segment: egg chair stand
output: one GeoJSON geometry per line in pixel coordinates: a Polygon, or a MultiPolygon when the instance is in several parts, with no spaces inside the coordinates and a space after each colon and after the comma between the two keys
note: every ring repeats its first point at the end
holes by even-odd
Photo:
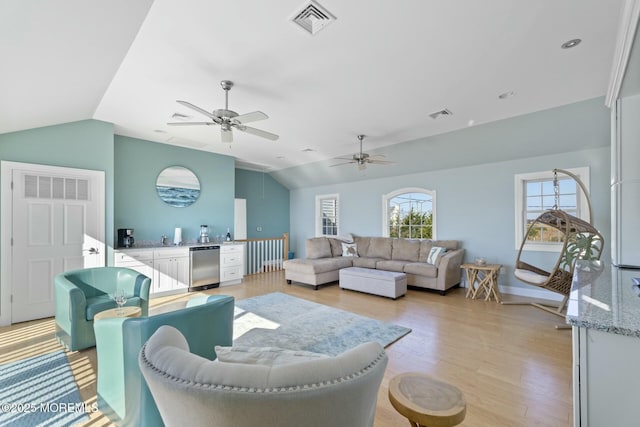
{"type": "MultiPolygon", "coordinates": [[[[560,294],[563,298],[559,305],[546,304],[535,302],[527,302],[507,301],[502,304],[531,305],[561,317],[565,317],[565,310],[569,297],[575,264],[578,259],[584,259],[599,260],[604,246],[604,238],[592,224],[592,209],[586,188],[580,179],[572,173],[559,169],[554,169],[554,181],[555,203],[553,208],[544,212],[531,223],[521,243],[516,262],[514,274],[517,279],[525,283],[560,294]],[[532,232],[541,228],[556,230],[562,234],[562,247],[558,258],[553,268],[548,271],[525,262],[521,259],[527,239],[532,232]],[[558,208],[559,202],[559,188],[557,176],[559,172],[568,175],[576,181],[584,193],[589,210],[589,221],[582,220],[558,208]]],[[[556,325],[557,329],[569,328],[565,325],[556,325]]]]}

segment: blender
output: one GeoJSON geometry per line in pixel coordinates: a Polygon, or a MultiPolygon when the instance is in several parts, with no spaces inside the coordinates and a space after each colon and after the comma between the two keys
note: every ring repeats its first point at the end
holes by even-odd
{"type": "Polygon", "coordinates": [[[201,225],[200,228],[200,233],[199,242],[202,243],[209,243],[209,239],[208,235],[209,231],[208,225],[201,225]]]}

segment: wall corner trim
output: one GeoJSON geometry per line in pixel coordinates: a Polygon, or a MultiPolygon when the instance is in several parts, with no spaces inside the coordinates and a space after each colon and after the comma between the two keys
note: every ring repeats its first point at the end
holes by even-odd
{"type": "Polygon", "coordinates": [[[632,46],[640,18],[640,0],[626,0],[620,19],[620,23],[614,55],[614,59],[610,76],[608,89],[605,100],[605,105],[610,109],[618,97],[623,81],[629,59],[632,46]]]}

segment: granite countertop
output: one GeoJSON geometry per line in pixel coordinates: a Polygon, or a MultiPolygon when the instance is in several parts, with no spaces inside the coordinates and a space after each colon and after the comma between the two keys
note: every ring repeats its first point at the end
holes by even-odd
{"type": "Polygon", "coordinates": [[[640,277],[640,270],[620,268],[598,261],[586,261],[582,260],[577,262],[568,305],[566,319],[568,324],[575,326],[589,328],[601,331],[640,338],[640,297],[633,287],[632,277],[640,277]]]}

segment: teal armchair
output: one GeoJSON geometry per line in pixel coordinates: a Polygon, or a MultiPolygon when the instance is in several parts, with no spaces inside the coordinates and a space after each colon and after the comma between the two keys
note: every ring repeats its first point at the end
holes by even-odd
{"type": "Polygon", "coordinates": [[[93,318],[96,313],[112,308],[116,308],[116,304],[109,295],[114,293],[116,289],[123,289],[128,296],[125,306],[140,306],[142,316],[148,316],[149,293],[151,282],[150,278],[131,269],[120,267],[97,267],[68,271],[57,275],[54,280],[54,289],[56,332],[56,337],[60,343],[71,351],[76,351],[95,346],[95,338],[93,326],[93,318]]]}
{"type": "MultiPolygon", "coordinates": [[[[138,365],[139,352],[144,344],[161,325],[170,325],[177,329],[185,336],[191,352],[211,360],[216,359],[215,346],[232,346],[235,298],[224,295],[193,297],[189,300],[185,308],[154,315],[144,318],[107,318],[99,320],[94,324],[96,339],[98,370],[97,390],[98,400],[98,408],[114,423],[121,426],[152,427],[163,426],[162,419],[138,365]]],[[[184,422],[188,424],[188,413],[184,422]]]]}

